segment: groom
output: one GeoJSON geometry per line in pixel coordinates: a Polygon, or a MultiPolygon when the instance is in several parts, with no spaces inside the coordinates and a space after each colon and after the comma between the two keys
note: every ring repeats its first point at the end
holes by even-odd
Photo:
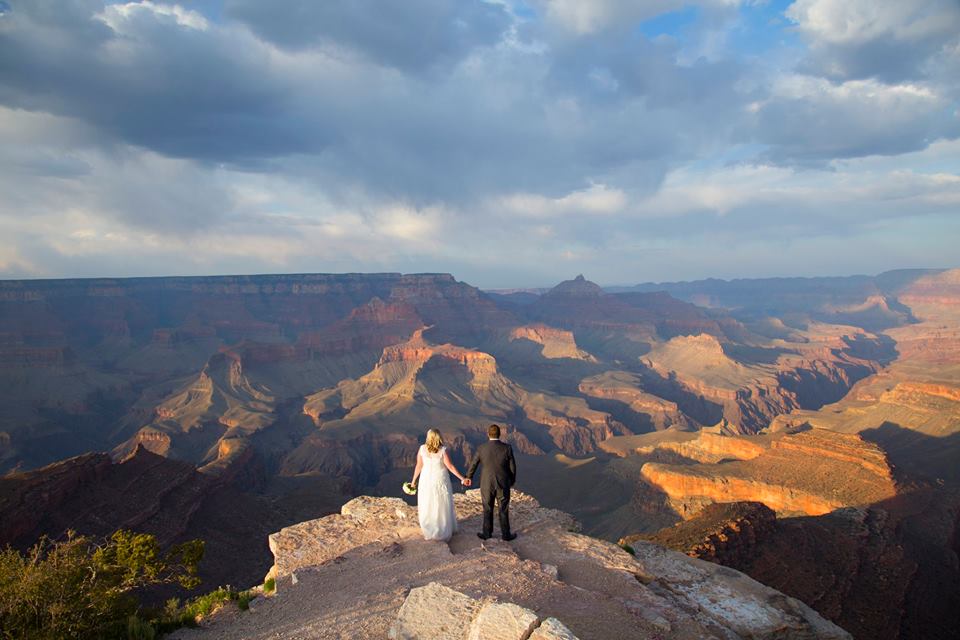
{"type": "Polygon", "coordinates": [[[486,540],[492,537],[493,523],[493,510],[495,502],[499,503],[498,514],[502,540],[509,541],[515,539],[517,535],[510,532],[509,511],[510,490],[516,479],[516,467],[512,447],[500,440],[501,431],[499,425],[493,424],[488,427],[488,441],[479,446],[468,468],[464,484],[470,486],[478,465],[482,465],[480,484],[483,509],[483,531],[477,534],[479,538],[486,540]]]}

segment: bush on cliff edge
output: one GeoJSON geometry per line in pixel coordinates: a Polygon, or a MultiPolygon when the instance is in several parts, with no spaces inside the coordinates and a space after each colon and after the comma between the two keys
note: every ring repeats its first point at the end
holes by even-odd
{"type": "Polygon", "coordinates": [[[155,536],[120,530],[100,544],[88,537],[69,532],[64,540],[54,541],[44,537],[25,554],[8,547],[0,552],[0,639],[35,638],[39,640],[73,638],[127,638],[132,619],[137,613],[138,603],[133,594],[138,589],[159,584],[176,583],[188,588],[198,587],[197,567],[203,555],[204,541],[193,540],[174,547],[162,554],[155,536]]]}

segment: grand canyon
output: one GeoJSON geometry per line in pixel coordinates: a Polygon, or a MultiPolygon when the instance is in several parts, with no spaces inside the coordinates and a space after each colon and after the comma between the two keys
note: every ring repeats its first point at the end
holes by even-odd
{"type": "Polygon", "coordinates": [[[207,586],[257,584],[272,564],[266,536],[285,527],[334,513],[354,496],[399,496],[427,427],[438,427],[460,468],[496,421],[518,455],[518,488],[544,505],[570,513],[590,536],[629,545],[653,543],[734,568],[804,603],[858,638],[947,638],[960,627],[960,270],[914,270],[855,277],[712,280],[603,288],[580,275],[543,290],[480,290],[447,274],[334,274],[0,281],[0,543],[26,549],[42,535],[62,536],[67,529],[100,536],[121,527],[154,533],[164,546],[198,536],[208,542],[201,574],[207,586]]]}

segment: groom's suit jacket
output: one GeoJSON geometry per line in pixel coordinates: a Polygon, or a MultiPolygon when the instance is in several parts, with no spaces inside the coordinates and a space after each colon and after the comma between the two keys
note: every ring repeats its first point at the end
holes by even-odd
{"type": "Polygon", "coordinates": [[[508,491],[516,481],[516,467],[512,447],[498,440],[488,440],[487,442],[479,446],[469,466],[466,476],[472,479],[479,464],[481,468],[480,487],[483,492],[500,490],[508,491]]]}

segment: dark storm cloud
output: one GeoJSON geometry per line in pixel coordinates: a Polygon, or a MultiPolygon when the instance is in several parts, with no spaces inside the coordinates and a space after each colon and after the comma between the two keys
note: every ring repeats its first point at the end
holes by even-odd
{"type": "Polygon", "coordinates": [[[489,191],[537,190],[556,195],[586,186],[588,179],[611,179],[616,172],[645,170],[630,182],[652,189],[672,164],[696,153],[707,132],[721,130],[734,116],[743,99],[732,88],[739,70],[729,64],[677,65],[672,47],[620,34],[614,44],[605,36],[556,44],[552,49],[535,41],[545,35],[529,28],[526,46],[488,48],[480,59],[424,78],[375,65],[393,62],[406,68],[430,66],[432,60],[454,60],[501,37],[510,16],[496,3],[431,1],[404,4],[395,17],[392,3],[227,4],[226,15],[246,17],[252,28],[286,47],[330,40],[356,48],[373,62],[331,59],[322,53],[277,54],[242,29],[211,22],[208,29],[194,28],[152,4],[107,8],[100,4],[16,3],[0,32],[0,99],[5,105],[72,117],[95,125],[111,139],[144,147],[168,156],[239,165],[255,170],[289,172],[327,181],[332,191],[362,189],[417,201],[474,199],[489,191]],[[619,86],[603,88],[603,73],[619,86]]]}
{"type": "Polygon", "coordinates": [[[377,63],[409,70],[422,70],[436,64],[460,60],[476,47],[492,45],[498,42],[512,21],[504,6],[478,0],[406,0],[402,2],[383,2],[379,0],[275,0],[268,2],[257,0],[225,0],[225,14],[246,24],[259,36],[283,48],[295,50],[333,45],[367,56],[377,63]]]}
{"type": "Polygon", "coordinates": [[[67,116],[95,125],[110,140],[146,148],[163,155],[311,178],[340,198],[362,191],[416,203],[474,201],[492,192],[532,191],[558,197],[598,180],[643,193],[655,188],[671,168],[730,141],[755,141],[768,146],[767,161],[811,165],[846,157],[913,150],[956,132],[947,104],[930,105],[908,97],[891,107],[877,104],[877,96],[763,95],[762,83],[733,55],[681,65],[679,45],[668,40],[654,42],[629,29],[555,40],[535,22],[517,26],[521,43],[501,43],[512,17],[498,4],[433,0],[403,4],[356,2],[228,2],[222,13],[293,53],[281,54],[233,22],[207,24],[201,15],[159,4],[60,3],[45,1],[16,3],[0,25],[0,103],[67,116]],[[359,60],[331,55],[322,45],[329,42],[364,54],[359,60]],[[470,64],[446,64],[424,77],[418,71],[461,59],[479,47],[486,47],[470,64]],[[745,109],[751,101],[762,106],[753,114],[745,109]]]}
{"type": "Polygon", "coordinates": [[[95,15],[104,12],[104,3],[29,1],[15,3],[0,25],[0,102],[8,106],[72,117],[92,124],[116,140],[146,147],[171,156],[241,163],[267,156],[320,149],[329,133],[315,129],[305,134],[297,120],[291,119],[287,98],[295,88],[295,83],[273,73],[268,60],[252,41],[178,25],[174,17],[142,8],[116,15],[117,31],[95,15]]]}

